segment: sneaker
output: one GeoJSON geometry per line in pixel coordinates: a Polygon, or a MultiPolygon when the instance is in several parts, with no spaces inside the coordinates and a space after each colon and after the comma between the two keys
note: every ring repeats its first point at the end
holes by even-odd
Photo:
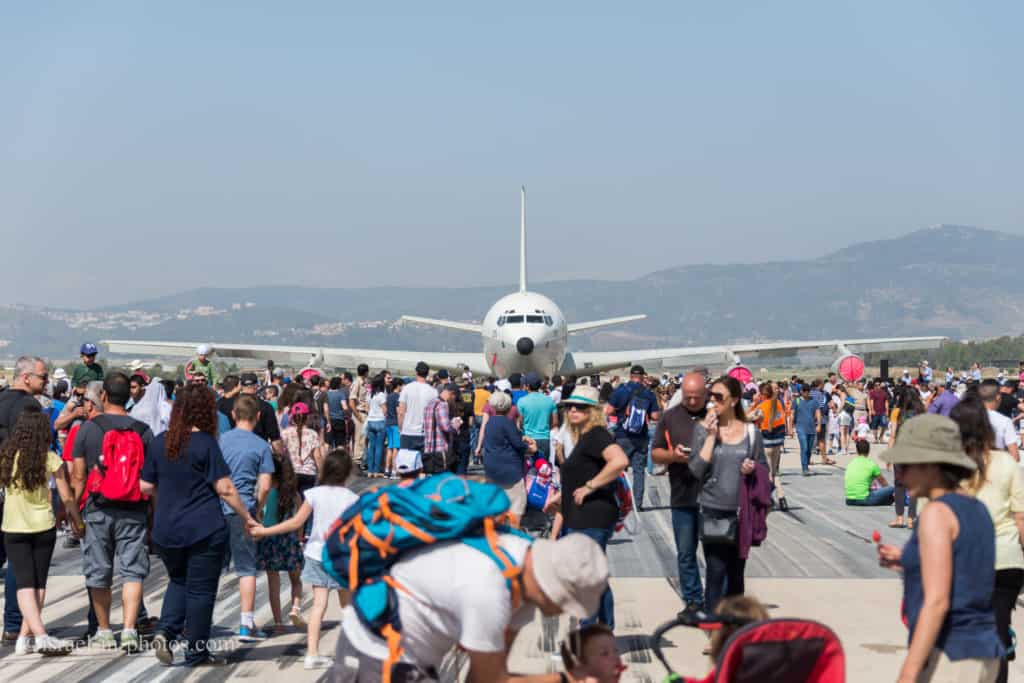
{"type": "Polygon", "coordinates": [[[226,666],[228,662],[227,658],[222,655],[212,653],[208,653],[206,657],[195,663],[188,664],[188,666],[195,667],[215,667],[226,666]]]}
{"type": "Polygon", "coordinates": [[[73,650],[74,646],[72,642],[67,640],[57,638],[47,635],[38,639],[35,644],[35,651],[44,656],[61,656],[70,654],[73,650]]]}
{"type": "Polygon", "coordinates": [[[136,624],[136,628],[139,634],[142,635],[151,634],[160,620],[156,617],[150,616],[145,618],[139,618],[136,624]]]}
{"type": "Polygon", "coordinates": [[[93,636],[89,642],[89,646],[104,649],[113,649],[117,647],[117,642],[112,631],[108,629],[105,631],[98,631],[93,636]]]}
{"type": "Polygon", "coordinates": [[[20,655],[31,654],[34,650],[33,636],[28,636],[22,637],[20,636],[16,638],[15,647],[15,654],[20,655]]]}
{"type": "Polygon", "coordinates": [[[157,659],[164,666],[170,666],[173,661],[173,652],[165,634],[161,633],[157,633],[152,642],[152,648],[157,659]]]}
{"type": "Polygon", "coordinates": [[[121,636],[120,649],[127,653],[137,653],[140,649],[140,641],[137,630],[126,630],[128,629],[122,631],[121,636]]]}
{"type": "Polygon", "coordinates": [[[309,670],[330,668],[333,664],[333,659],[329,657],[316,655],[306,655],[304,659],[304,669],[309,670]]]}
{"type": "Polygon", "coordinates": [[[694,602],[687,602],[685,609],[678,613],[677,618],[686,624],[696,624],[708,619],[708,615],[704,611],[704,607],[702,603],[694,602]]]}
{"type": "Polygon", "coordinates": [[[244,625],[239,627],[238,636],[238,640],[242,642],[257,642],[266,640],[267,636],[263,631],[253,626],[246,626],[244,625]]]}

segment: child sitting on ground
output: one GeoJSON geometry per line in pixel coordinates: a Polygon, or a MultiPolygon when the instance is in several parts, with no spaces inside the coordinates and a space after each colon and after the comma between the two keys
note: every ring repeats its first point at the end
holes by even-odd
{"type": "Polygon", "coordinates": [[[595,680],[599,683],[617,683],[626,668],[620,657],[613,632],[605,624],[592,624],[570,633],[561,645],[560,652],[566,671],[570,673],[574,680],[595,680]]]}
{"type": "MultiPolygon", "coordinates": [[[[769,615],[765,606],[755,598],[748,596],[739,595],[724,598],[718,603],[715,614],[720,617],[730,617],[745,621],[740,624],[723,624],[721,628],[711,633],[709,654],[713,664],[716,663],[726,644],[732,635],[748,624],[769,619],[769,615]]],[[[714,667],[707,676],[701,679],[691,678],[685,678],[683,683],[713,683],[717,672],[714,667]]]]}

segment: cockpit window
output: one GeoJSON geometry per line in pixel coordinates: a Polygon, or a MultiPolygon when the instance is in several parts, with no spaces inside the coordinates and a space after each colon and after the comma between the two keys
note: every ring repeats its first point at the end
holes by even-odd
{"type": "Polygon", "coordinates": [[[544,317],[540,315],[526,315],[526,323],[540,324],[544,324],[544,317]]]}
{"type": "Polygon", "coordinates": [[[510,324],[519,323],[524,323],[524,315],[511,315],[506,317],[504,321],[510,324]]]}
{"type": "Polygon", "coordinates": [[[497,321],[497,326],[501,327],[502,326],[504,325],[506,321],[506,317],[504,316],[500,316],[497,321]]]}
{"type": "Polygon", "coordinates": [[[544,321],[547,326],[553,326],[553,320],[551,316],[547,315],[544,316],[544,321]]]}

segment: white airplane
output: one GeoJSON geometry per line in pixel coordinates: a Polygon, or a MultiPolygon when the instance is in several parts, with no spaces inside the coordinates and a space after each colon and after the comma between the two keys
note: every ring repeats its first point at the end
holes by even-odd
{"type": "MultiPolygon", "coordinates": [[[[519,290],[498,300],[485,315],[481,324],[403,315],[402,321],[463,331],[480,335],[483,353],[394,351],[367,349],[233,344],[215,342],[210,344],[217,356],[244,359],[273,360],[277,363],[352,368],[363,362],[374,368],[409,373],[420,360],[426,362],[432,369],[469,370],[475,374],[507,377],[514,373],[536,373],[541,376],[564,375],[590,375],[640,364],[650,371],[682,370],[695,367],[740,366],[741,358],[794,357],[810,353],[819,359],[822,352],[838,355],[834,368],[842,367],[844,359],[854,359],[861,353],[938,348],[945,337],[920,337],[784,342],[604,352],[568,351],[569,334],[644,319],[646,315],[635,315],[578,323],[568,323],[559,307],[550,298],[527,289],[526,229],[525,220],[526,197],[524,187],[521,194],[521,217],[519,290]]],[[[193,354],[199,343],[183,342],[102,340],[110,353],[186,357],[193,354]]]]}

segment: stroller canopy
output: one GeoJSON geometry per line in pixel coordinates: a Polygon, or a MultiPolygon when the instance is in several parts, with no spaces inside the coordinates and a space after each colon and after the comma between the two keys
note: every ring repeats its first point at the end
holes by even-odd
{"type": "Polygon", "coordinates": [[[730,637],[717,662],[715,683],[845,683],[845,658],[840,640],[832,630],[817,622],[798,619],[774,619],[751,624],[739,630],[730,637]]]}

